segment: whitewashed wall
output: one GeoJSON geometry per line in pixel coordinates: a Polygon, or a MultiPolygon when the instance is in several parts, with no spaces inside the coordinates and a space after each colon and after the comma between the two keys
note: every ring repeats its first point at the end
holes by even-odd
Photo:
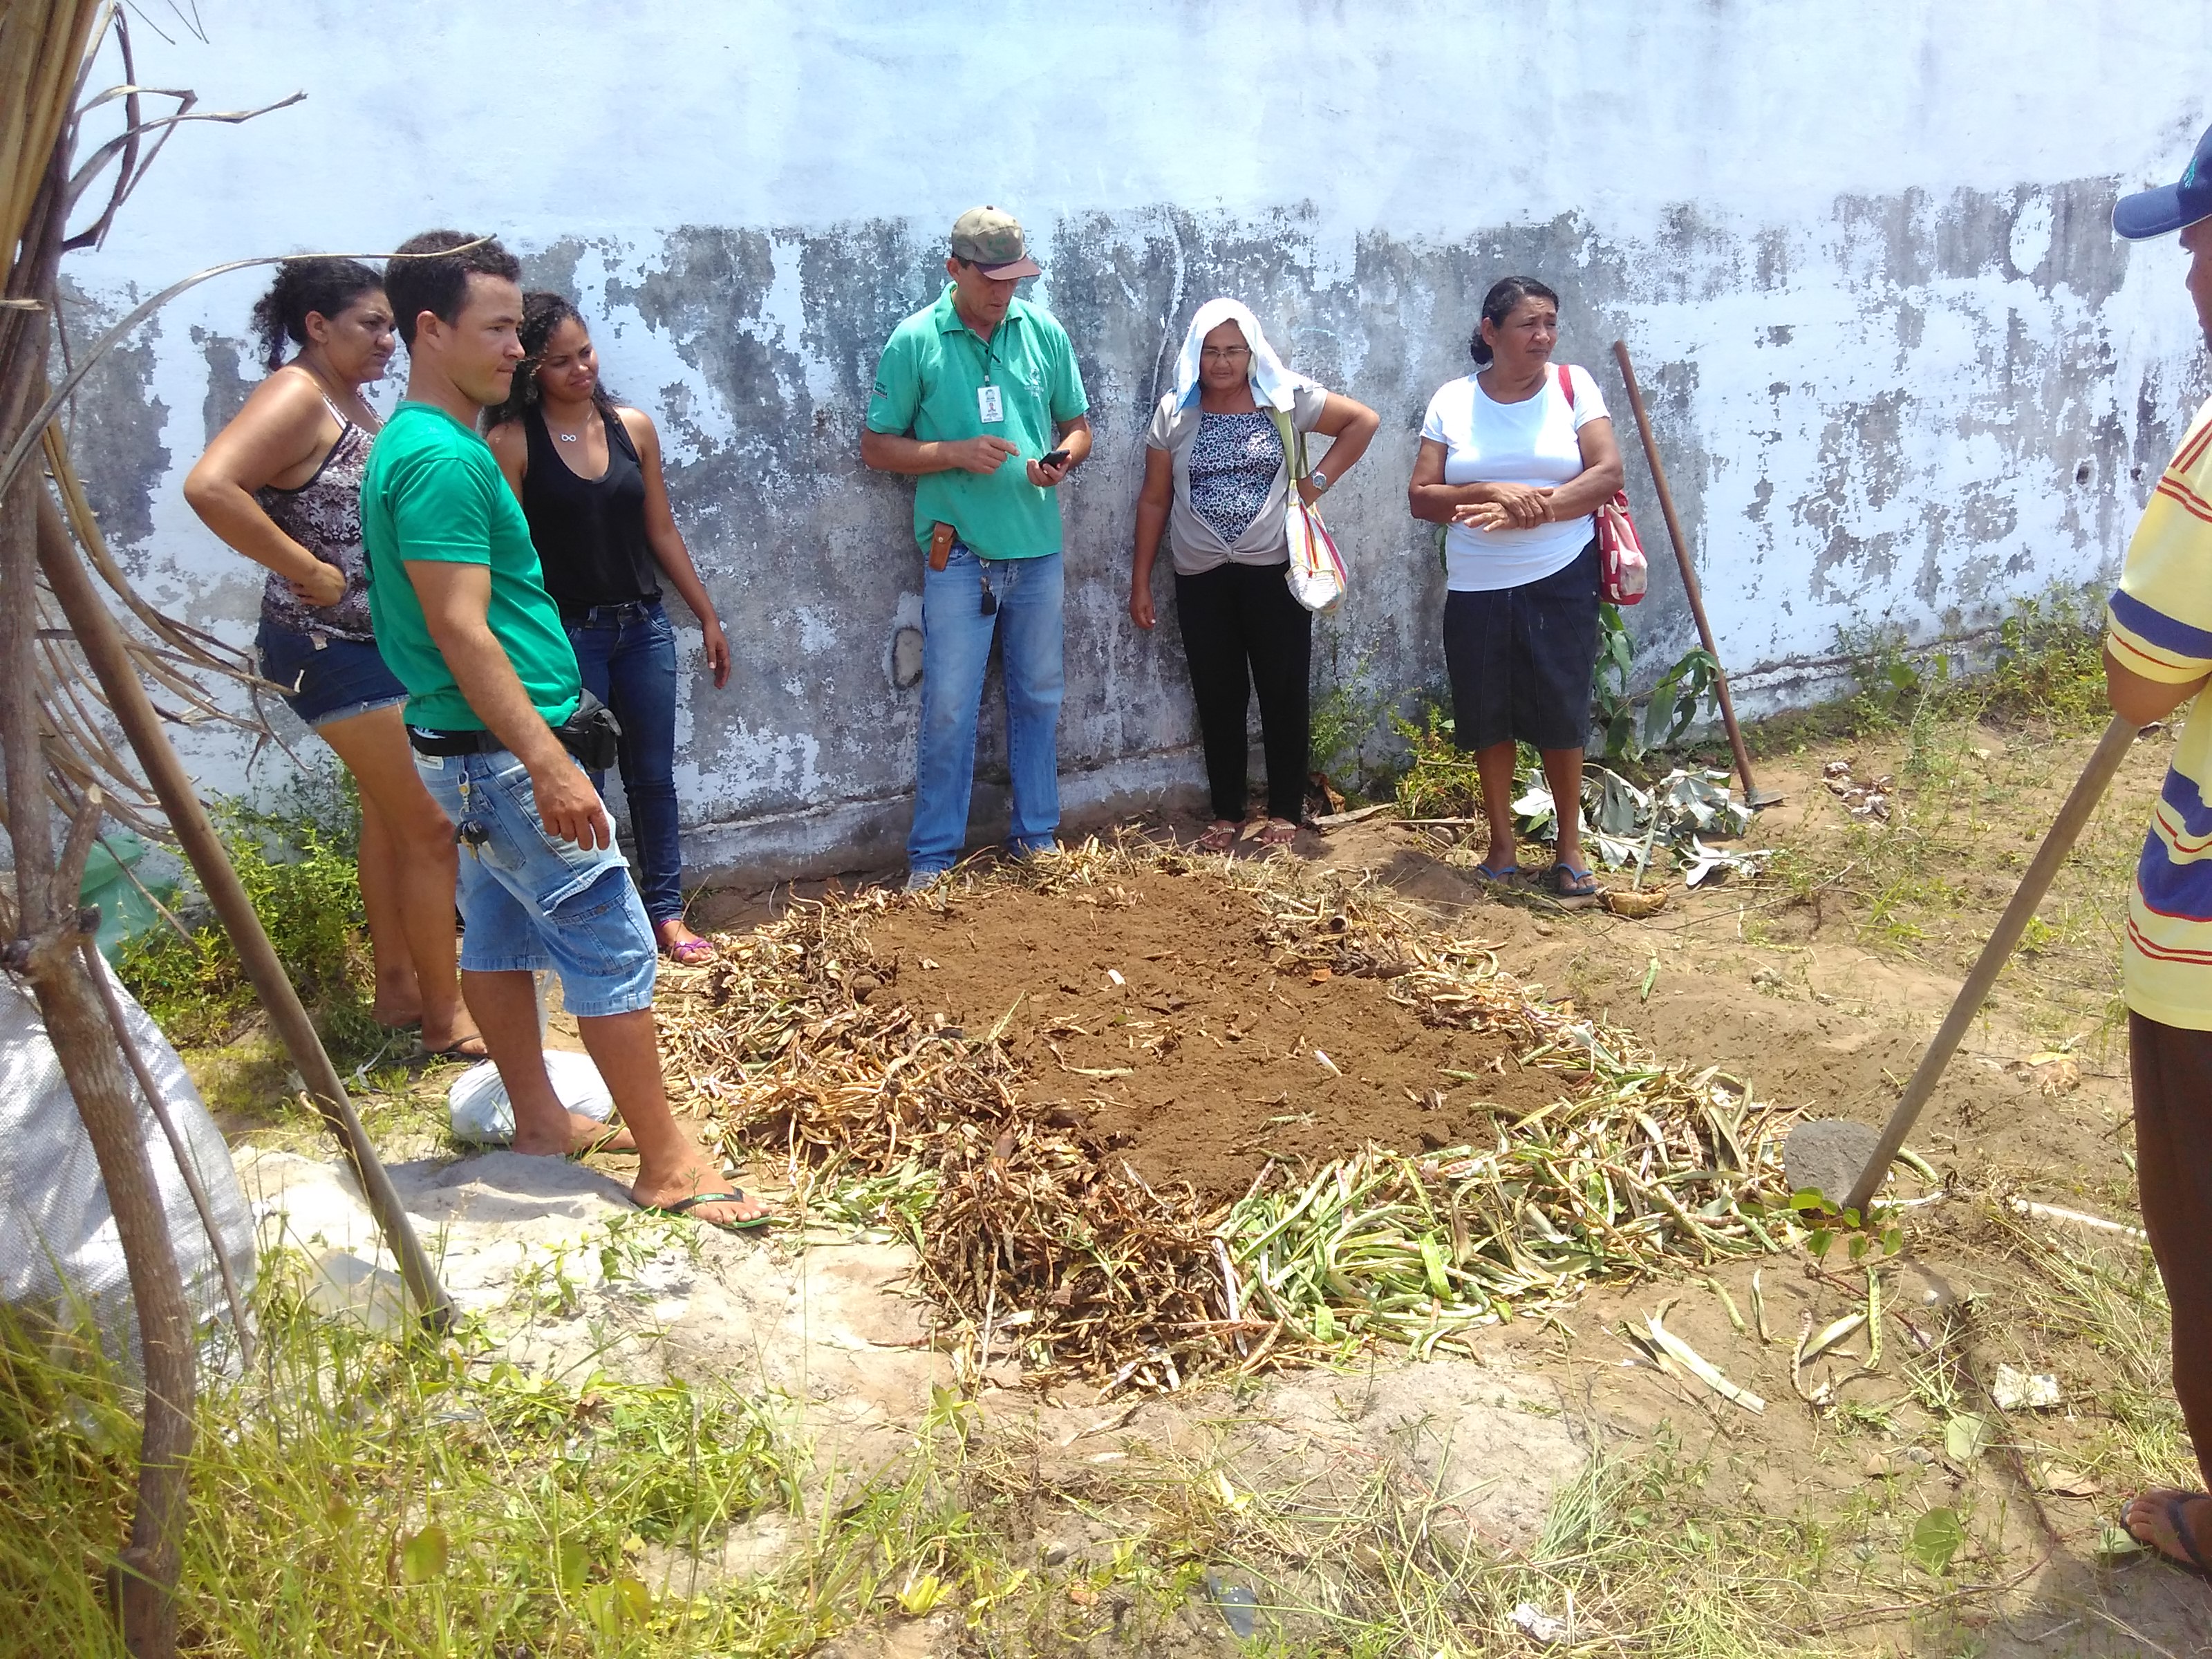
{"type": "MultiPolygon", "coordinates": [[[[1063,744],[1071,809],[1097,813],[1188,791],[1195,733],[1172,627],[1139,637],[1121,611],[1141,425],[1183,321],[1215,291],[1251,299],[1295,361],[1382,411],[1385,435],[1332,507],[1357,564],[1354,599],[1322,640],[1321,689],[1362,662],[1383,689],[1407,692],[1440,679],[1431,532],[1406,519],[1401,492],[1427,393],[1458,372],[1481,291],[1514,270],[1548,279],[1566,298],[1564,350],[1618,392],[1605,347],[1626,337],[1650,394],[1724,653],[1754,707],[1813,694],[1844,629],[1887,620],[1924,640],[1983,625],[2014,597],[2106,575],[2205,374],[2175,248],[2116,244],[2105,221],[2116,191],[2172,178],[2208,118],[2212,12],[2173,0],[2064,9],[1974,0],[1602,0],[1506,7],[1433,0],[1187,0],[1118,6],[878,4],[305,3],[283,9],[198,0],[208,40],[140,27],[141,78],[238,107],[305,89],[307,102],[241,129],[187,129],[105,249],[66,268],[84,299],[77,329],[189,269],[257,252],[379,249],[432,223],[498,232],[593,317],[611,382],[662,422],[680,511],[740,659],[729,691],[689,681],[681,781],[693,865],[758,873],[885,862],[904,833],[916,697],[890,682],[891,638],[919,616],[904,487],[859,469],[855,437],[875,349],[896,317],[933,296],[944,227],[982,199],[1021,213],[1048,270],[1035,295],[1069,323],[1093,398],[1101,451],[1068,490],[1071,684],[1063,744]]],[[[258,277],[214,282],[173,306],[86,390],[79,449],[110,529],[151,591],[245,638],[258,583],[184,508],[180,478],[254,373],[240,341],[258,277]]],[[[1648,664],[1671,659],[1691,638],[1679,587],[1664,572],[1636,622],[1648,664]]],[[[1630,484],[1656,552],[1665,544],[1640,464],[1630,484]]],[[[203,754],[214,787],[240,782],[236,755],[203,754]]]]}

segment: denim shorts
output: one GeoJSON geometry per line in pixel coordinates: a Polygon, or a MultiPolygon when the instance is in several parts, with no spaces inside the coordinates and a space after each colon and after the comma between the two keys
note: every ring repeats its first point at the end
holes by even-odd
{"type": "Polygon", "coordinates": [[[462,836],[458,901],[465,928],[459,963],[464,972],[558,971],[567,1012],[585,1018],[637,1012],[652,1006],[656,966],[656,944],[646,912],[616,845],[595,850],[549,836],[542,825],[527,770],[509,751],[448,757],[414,756],[419,776],[462,836]]]}
{"type": "Polygon", "coordinates": [[[405,702],[410,693],[386,665],[374,644],[329,635],[313,635],[264,618],[256,639],[262,677],[286,690],[284,700],[305,725],[319,727],[405,702]]]}

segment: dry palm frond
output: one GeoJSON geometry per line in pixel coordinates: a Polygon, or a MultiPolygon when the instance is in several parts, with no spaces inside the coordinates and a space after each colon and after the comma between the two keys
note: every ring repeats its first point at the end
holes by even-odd
{"type": "MultiPolygon", "coordinates": [[[[168,94],[182,105],[176,115],[146,119],[135,76],[127,21],[112,5],[58,0],[0,0],[0,246],[12,257],[27,234],[43,190],[60,189],[63,213],[112,170],[106,207],[92,225],[62,241],[64,249],[95,242],[193,100],[190,94],[168,94]],[[76,149],[76,137],[89,113],[119,104],[124,128],[66,179],[50,174],[46,158],[76,149]],[[111,29],[122,57],[125,84],[88,98],[85,91],[95,53],[111,29]]],[[[255,706],[246,712],[210,690],[226,681],[261,688],[247,655],[161,611],[136,592],[109,549],[70,461],[62,427],[32,418],[15,443],[42,449],[52,495],[40,495],[38,534],[86,560],[137,627],[124,629],[133,664],[151,687],[162,717],[179,725],[224,724],[246,731],[262,744],[274,739],[255,706]]],[[[104,695],[76,651],[58,607],[40,582],[31,598],[38,624],[35,687],[39,735],[47,763],[46,795],[72,817],[98,788],[110,816],[143,833],[162,837],[167,829],[151,793],[116,740],[104,695]]],[[[7,289],[12,296],[34,273],[21,264],[10,270],[7,289]]],[[[21,392],[35,404],[47,395],[35,372],[21,392]]],[[[0,334],[19,325],[26,312],[0,310],[0,334]]],[[[23,305],[40,307],[48,300],[24,295],[23,305]]]]}

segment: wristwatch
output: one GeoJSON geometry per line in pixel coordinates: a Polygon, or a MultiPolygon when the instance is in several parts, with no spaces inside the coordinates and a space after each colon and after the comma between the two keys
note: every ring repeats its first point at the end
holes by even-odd
{"type": "Polygon", "coordinates": [[[1318,492],[1325,494],[1331,486],[1331,481],[1327,474],[1317,467],[1310,471],[1307,476],[1307,481],[1313,484],[1318,492]]]}

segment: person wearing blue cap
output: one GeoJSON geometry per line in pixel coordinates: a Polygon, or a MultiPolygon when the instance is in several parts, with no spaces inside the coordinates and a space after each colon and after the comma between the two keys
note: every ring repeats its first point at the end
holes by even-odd
{"type": "MultiPolygon", "coordinates": [[[[2185,721],[2139,861],[2123,950],[2140,1199],[2146,1231],[2171,1304],[2173,1386],[2209,1487],[2212,1486],[2212,716],[2185,721]]],[[[2105,662],[2110,702],[2116,714],[2139,725],[2166,719],[2212,681],[2212,400],[2194,415],[2131,539],[2119,586],[2108,604],[2105,662]]],[[[2120,198],[2112,216],[2116,234],[2133,240],[2178,233],[2191,259],[2185,281],[2208,343],[2212,343],[2212,131],[2207,131],[2179,182],[2120,198]]],[[[2212,1496],[2166,1487],[2138,1494],[2123,1515],[2128,1534],[2170,1560],[2212,1577],[2212,1496]]]]}

